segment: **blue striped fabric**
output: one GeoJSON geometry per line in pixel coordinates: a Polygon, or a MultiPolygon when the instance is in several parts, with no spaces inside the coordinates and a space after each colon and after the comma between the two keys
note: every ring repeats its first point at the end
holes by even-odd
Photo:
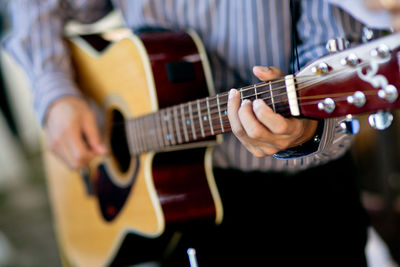
{"type": "MultiPolygon", "coordinates": [[[[291,44],[291,28],[289,0],[136,0],[114,0],[113,5],[121,11],[128,27],[133,28],[151,25],[177,29],[193,28],[199,34],[205,45],[208,52],[217,91],[225,91],[231,88],[257,82],[251,71],[254,65],[277,66],[287,73],[290,72],[291,44]]],[[[6,48],[20,63],[26,71],[31,81],[34,95],[34,107],[39,119],[43,121],[47,108],[57,99],[64,96],[81,96],[71,78],[73,74],[66,49],[62,40],[63,28],[66,22],[71,19],[83,22],[93,22],[106,14],[111,8],[110,2],[102,0],[14,0],[10,4],[11,8],[13,31],[6,43],[6,48]]],[[[215,149],[214,164],[221,167],[230,167],[246,170],[297,170],[326,162],[343,154],[349,148],[351,138],[335,130],[339,120],[326,120],[324,133],[318,151],[310,155],[295,159],[281,160],[270,157],[262,158],[254,158],[230,133],[225,136],[224,143],[215,149]]],[[[300,63],[302,65],[325,54],[325,43],[330,38],[360,32],[360,25],[337,8],[329,5],[325,0],[300,0],[302,11],[297,26],[301,43],[298,48],[300,63]]]]}

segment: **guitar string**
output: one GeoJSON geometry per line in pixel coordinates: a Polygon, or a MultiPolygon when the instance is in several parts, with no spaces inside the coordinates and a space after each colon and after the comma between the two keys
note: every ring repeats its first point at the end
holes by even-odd
{"type": "MultiPolygon", "coordinates": [[[[179,125],[181,122],[181,118],[175,119],[174,117],[171,122],[173,131],[168,131],[167,134],[176,136],[178,140],[175,141],[170,139],[166,139],[162,130],[157,128],[152,130],[156,131],[159,136],[157,137],[163,140],[162,144],[153,148],[158,148],[173,145],[177,145],[191,141],[195,141],[197,136],[201,136],[201,132],[197,126],[195,132],[191,131],[187,126],[182,125],[182,129],[186,127],[187,140],[183,136],[183,131],[179,131],[175,126],[176,120],[177,120],[179,125]],[[179,142],[178,134],[180,138],[183,141],[179,142]]],[[[221,123],[219,117],[211,116],[213,127],[208,123],[201,122],[204,131],[206,136],[210,136],[213,130],[217,134],[225,132],[226,130],[230,130],[230,126],[229,121],[225,120],[221,123]]],[[[341,101],[346,99],[349,94],[344,93],[342,94],[335,94],[336,101],[341,101]]],[[[377,93],[374,89],[369,91],[363,91],[368,95],[373,95],[377,93]]],[[[315,104],[319,101],[309,101],[304,103],[304,105],[315,104]]],[[[317,97],[309,97],[306,99],[313,99],[317,97]]],[[[212,114],[214,115],[216,114],[213,110],[212,114]]],[[[143,139],[143,134],[139,138],[143,139]]],[[[331,95],[326,95],[333,97],[332,93],[331,95]]],[[[147,117],[142,119],[148,119],[147,117]]],[[[278,108],[279,110],[283,110],[278,108]]]]}
{"type": "MultiPolygon", "coordinates": [[[[172,139],[167,139],[161,135],[157,137],[158,146],[154,143],[150,143],[150,146],[146,145],[146,146],[139,149],[135,146],[135,152],[139,153],[139,154],[147,151],[158,150],[168,147],[180,145],[191,142],[205,140],[202,138],[194,138],[193,131],[188,133],[189,140],[185,140],[181,142],[175,140],[175,143],[172,139]],[[158,138],[162,139],[162,142],[159,142],[158,138]]],[[[207,135],[204,137],[209,137],[213,135],[224,133],[222,126],[218,123],[215,123],[217,127],[213,127],[214,134],[210,131],[211,127],[204,126],[204,131],[207,135]]],[[[339,96],[335,99],[339,102],[347,100],[346,95],[343,95],[339,97],[340,94],[336,94],[339,96]]],[[[181,139],[183,140],[182,131],[178,131],[175,127],[174,130],[171,134],[175,134],[176,136],[181,135],[181,139]]],[[[375,90],[369,90],[363,92],[367,95],[373,95],[377,94],[375,90]]],[[[229,121],[224,121],[223,125],[224,129],[229,129],[230,127],[229,121]]],[[[196,128],[195,135],[200,136],[199,128],[196,128]]],[[[304,105],[319,103],[314,101],[315,102],[308,102],[304,105]]],[[[161,130],[157,132],[163,133],[161,130]]],[[[146,141],[142,141],[142,143],[144,142],[146,141]]]]}
{"type": "MultiPolygon", "coordinates": [[[[216,113],[214,108],[219,106],[208,106],[207,111],[210,117],[211,121],[213,125],[218,126],[222,123],[224,124],[218,128],[214,127],[209,123],[209,126],[205,125],[201,125],[203,126],[203,130],[208,132],[210,128],[211,129],[216,132],[220,133],[221,132],[219,131],[224,132],[223,128],[229,128],[229,121],[227,124],[226,122],[221,120],[220,116],[221,108],[221,104],[222,106],[226,105],[226,102],[220,104],[220,107],[216,113]],[[218,118],[213,118],[214,114],[218,114],[218,118]],[[217,123],[214,124],[215,120],[217,123]]],[[[178,124],[178,127],[180,124],[182,120],[182,128],[186,128],[185,134],[185,138],[181,135],[183,135],[182,131],[177,131],[179,130],[174,127],[171,128],[175,131],[173,133],[175,134],[180,133],[180,138],[176,138],[182,140],[185,139],[185,140],[189,138],[191,140],[190,135],[195,136],[193,132],[189,129],[187,129],[189,125],[185,126],[185,125],[184,121],[180,118],[173,118],[174,121],[174,119],[178,121],[179,122],[173,121],[176,122],[172,124],[178,124]]],[[[304,87],[300,87],[295,91],[298,91],[307,87],[313,84],[318,83],[324,80],[323,76],[323,79],[310,80],[303,82],[299,82],[296,84],[302,84],[303,86],[304,87]]],[[[257,85],[250,86],[242,88],[241,92],[250,90],[254,90],[254,88],[261,87],[269,86],[273,83],[277,83],[278,81],[273,81],[275,82],[267,83],[261,83],[257,85]]],[[[310,97],[299,97],[299,99],[311,99],[316,98],[314,99],[320,98],[325,96],[312,96],[310,97]]],[[[246,98],[263,94],[266,94],[266,92],[262,92],[251,95],[248,95],[244,97],[246,98]]],[[[207,98],[202,100],[201,99],[202,104],[210,100],[216,100],[212,98],[207,98]]],[[[341,72],[332,73],[332,71],[329,76],[329,77],[324,78],[326,79],[328,78],[332,78],[332,74],[336,74],[335,76],[341,72]]],[[[259,98],[266,100],[279,96],[280,95],[275,95],[275,96],[264,98],[259,98]]],[[[179,112],[181,116],[185,118],[188,113],[185,113],[179,112]]],[[[200,118],[196,115],[196,116],[192,116],[191,120],[196,120],[200,118]]],[[[177,106],[173,107],[170,107],[169,110],[173,110],[179,107],[177,106]]],[[[313,103],[319,103],[317,102],[308,102],[303,104],[307,105],[313,103]]],[[[275,88],[272,90],[277,91],[278,89],[282,89],[286,87],[281,87],[279,88],[275,88]]],[[[201,134],[197,130],[195,133],[197,137],[201,134]]],[[[218,95],[218,97],[224,96],[228,95],[226,94],[227,93],[218,95]]],[[[325,95],[328,97],[335,97],[334,94],[330,94],[332,95],[325,95]]],[[[165,142],[164,138],[161,138],[163,144],[164,146],[165,142]]],[[[203,114],[203,112],[207,108],[205,108],[199,112],[203,114]]],[[[277,103],[287,102],[287,100],[278,102],[277,103]]],[[[142,119],[148,119],[152,116],[146,116],[148,117],[142,119]]],[[[304,77],[300,76],[295,79],[302,78],[304,77]]],[[[158,131],[158,127],[157,129],[155,129],[158,133],[162,130],[158,131]]],[[[224,107],[221,111],[225,111],[224,107]]],[[[182,108],[182,105],[180,105],[179,108],[182,108]]],[[[284,80],[286,79],[283,79],[279,81],[279,82],[284,80]]],[[[371,91],[375,93],[377,91],[371,91]]],[[[285,94],[279,94],[282,95],[287,95],[285,94]]],[[[302,104],[303,103],[299,103],[301,106],[302,104]]],[[[155,122],[151,123],[154,125],[155,122]]],[[[170,142],[166,141],[168,142],[166,143],[172,143],[170,142]]],[[[180,143],[184,143],[185,142],[180,142],[180,143]]],[[[199,113],[195,112],[195,114],[199,113]]],[[[177,111],[175,114],[178,113],[177,111]]],[[[162,123],[161,120],[160,123],[162,123]]],[[[157,142],[159,141],[158,139],[157,142]]]]}
{"type": "MultiPolygon", "coordinates": [[[[183,144],[189,142],[195,141],[198,140],[194,136],[193,132],[188,132],[189,139],[187,142],[186,140],[181,142],[176,141],[174,142],[171,140],[166,139],[163,137],[159,137],[163,140],[162,145],[146,147],[144,151],[140,150],[143,152],[146,151],[151,148],[156,149],[157,149],[170,146],[183,144]],[[190,136],[193,136],[193,137],[194,138],[190,138],[190,136]]],[[[225,131],[222,131],[222,127],[219,123],[215,123],[217,127],[213,127],[213,131],[217,134],[223,133],[225,131]]],[[[211,129],[210,125],[204,125],[203,128],[204,128],[204,132],[206,132],[206,137],[210,136],[212,132],[209,130],[211,129]]],[[[338,101],[342,101],[346,100],[346,96],[345,92],[344,94],[337,94],[338,97],[335,99],[338,101]]],[[[175,130],[172,132],[168,134],[175,134],[176,136],[181,135],[182,140],[184,139],[182,136],[182,131],[178,131],[176,128],[172,128],[175,130]]],[[[364,91],[366,95],[373,95],[377,92],[374,90],[367,90],[369,91],[364,91]]],[[[229,129],[229,122],[225,121],[223,124],[224,129],[229,129]]],[[[319,103],[314,101],[315,102],[308,102],[304,103],[305,105],[319,103]]],[[[198,136],[200,136],[200,132],[197,127],[195,133],[198,136]]],[[[219,120],[214,118],[214,122],[219,120]]],[[[161,131],[157,131],[161,133],[163,132],[161,131]]],[[[201,138],[197,138],[199,139],[203,139],[201,138]]]]}
{"type": "MultiPolygon", "coordinates": [[[[340,70],[336,72],[331,72],[329,76],[318,76],[319,79],[312,79],[296,83],[296,85],[303,85],[296,88],[296,92],[306,88],[310,86],[324,81],[329,78],[329,79],[342,73],[340,70]]],[[[269,93],[271,95],[270,91],[276,91],[286,89],[286,86],[280,86],[282,87],[277,87],[267,91],[263,92],[257,92],[256,94],[246,95],[243,98],[257,97],[258,95],[267,94],[269,93]]],[[[208,107],[203,105],[208,101],[216,101],[217,96],[200,100],[202,109],[200,111],[202,114],[208,111],[208,107]]],[[[240,90],[239,93],[241,93],[241,99],[243,94],[242,93],[250,90],[254,90],[254,88],[264,87],[269,85],[267,84],[260,84],[257,86],[250,86],[244,90],[240,90]]],[[[262,100],[267,100],[281,96],[287,96],[286,91],[281,94],[273,95],[270,97],[265,98],[262,100]]],[[[218,94],[218,98],[226,99],[229,93],[222,93],[218,94]]],[[[273,103],[276,104],[285,103],[288,101],[280,101],[273,103]]],[[[219,107],[217,103],[216,105],[212,106],[210,104],[209,108],[219,107]]],[[[194,102],[189,102],[186,104],[182,104],[187,106],[192,104],[194,102]]],[[[219,104],[220,106],[228,102],[220,102],[219,104]]],[[[176,108],[176,106],[171,106],[170,109],[176,108]]],[[[184,113],[185,116],[191,113],[184,113]]],[[[299,97],[298,99],[300,100],[303,98],[299,97]]],[[[316,96],[317,99],[320,96],[316,96]]]]}
{"type": "MultiPolygon", "coordinates": [[[[295,91],[299,91],[306,88],[311,85],[321,82],[327,79],[342,73],[347,69],[343,69],[338,71],[328,73],[331,75],[324,76],[320,76],[310,75],[306,75],[295,77],[296,80],[295,85],[303,85],[302,87],[298,86],[295,91]],[[311,78],[316,78],[298,82],[296,81],[299,79],[311,78]]],[[[264,82],[257,84],[244,87],[238,89],[241,94],[241,98],[245,92],[256,89],[262,87],[270,87],[270,84],[274,84],[279,83],[285,81],[285,79],[279,79],[272,81],[268,82],[264,82]]],[[[208,112],[208,108],[218,107],[218,104],[213,106],[208,107],[203,105],[206,104],[207,106],[207,101],[216,101],[217,98],[223,98],[229,95],[227,93],[222,93],[214,96],[202,99],[199,99],[201,108],[200,113],[208,112]]],[[[250,95],[246,95],[245,98],[256,97],[259,95],[266,94],[279,90],[286,89],[286,86],[282,86],[280,87],[276,87],[264,92],[259,92],[255,94],[250,95]]],[[[268,98],[264,98],[264,100],[275,98],[281,96],[286,96],[286,93],[281,93],[283,94],[273,95],[268,98]]],[[[163,109],[164,111],[173,109],[180,108],[180,106],[177,105],[163,109]]],[[[190,102],[182,104],[185,106],[196,104],[194,101],[190,101],[190,102]]],[[[288,101],[278,101],[280,102],[275,102],[275,104],[285,103],[288,101]]],[[[363,63],[359,64],[359,66],[368,64],[368,61],[363,63]]],[[[219,102],[220,106],[225,104],[228,102],[219,102]]],[[[198,109],[193,118],[198,119],[197,115],[198,109]]],[[[190,112],[182,114],[185,116],[190,114],[190,112]]],[[[124,122],[114,123],[115,124],[124,124],[124,122]]],[[[163,111],[161,109],[155,113],[163,111]]],[[[301,97],[297,98],[301,100],[301,97]]]]}
{"type": "MultiPolygon", "coordinates": [[[[208,115],[208,109],[218,108],[218,104],[214,105],[209,105],[207,108],[207,101],[217,101],[217,96],[213,97],[205,98],[199,100],[201,108],[200,111],[202,117],[208,115]]],[[[302,87],[298,87],[295,91],[299,91],[317,83],[321,82],[336,75],[341,74],[341,72],[331,73],[330,77],[322,77],[322,79],[314,79],[301,82],[296,84],[304,85],[302,87]]],[[[188,103],[184,103],[184,110],[189,110],[189,105],[195,108],[195,112],[192,112],[193,116],[192,115],[193,119],[199,119],[198,115],[197,115],[199,111],[196,106],[197,102],[193,101],[189,101],[188,103]]],[[[177,105],[165,108],[156,112],[159,113],[163,111],[167,113],[172,110],[177,109],[181,109],[181,105],[177,105]]],[[[263,92],[258,92],[255,94],[247,95],[242,98],[256,97],[260,95],[270,93],[270,90],[263,92]]],[[[267,100],[278,97],[287,95],[285,91],[284,93],[270,96],[265,98],[258,98],[263,100],[267,100]]],[[[218,94],[218,98],[226,99],[229,93],[222,93],[218,94]]],[[[287,87],[283,86],[272,89],[272,91],[281,91],[287,87]]],[[[179,110],[179,115],[184,115],[185,117],[191,114],[190,112],[186,112],[182,114],[179,110]]],[[[274,104],[286,103],[289,101],[285,100],[275,102],[274,104]]],[[[267,86],[265,83],[261,83],[256,88],[267,86]]],[[[328,97],[329,95],[320,96],[316,95],[315,98],[328,97]]],[[[226,102],[219,102],[220,107],[228,103],[226,102]]],[[[252,86],[244,91],[248,91],[253,89],[256,87],[252,86]]],[[[298,97],[299,100],[305,99],[302,97],[298,97]]],[[[144,116],[153,115],[156,113],[152,113],[144,116]]],[[[138,119],[137,117],[132,120],[138,119]]],[[[123,124],[125,122],[119,122],[123,124]]],[[[212,114],[215,115],[215,113],[212,114]]]]}
{"type": "MultiPolygon", "coordinates": [[[[208,123],[203,123],[203,127],[205,133],[206,131],[208,137],[210,132],[211,133],[213,132],[209,130],[212,128],[216,133],[217,134],[225,132],[226,131],[222,129],[229,129],[230,127],[229,121],[223,121],[221,126],[219,117],[211,116],[211,117],[214,127],[213,127],[208,123]]],[[[348,93],[343,93],[339,94],[330,94],[325,96],[335,97],[336,101],[340,102],[346,100],[349,95],[348,93]]],[[[191,131],[189,127],[189,129],[187,129],[187,134],[193,136],[193,138],[189,137],[190,141],[196,140],[195,135],[200,137],[200,132],[198,127],[197,127],[195,132],[191,131]]],[[[376,90],[369,90],[363,92],[367,95],[374,95],[376,94],[376,90]]],[[[169,134],[173,134],[178,135],[178,134],[182,135],[182,131],[179,131],[175,128],[173,128],[173,132],[169,134]]],[[[320,101],[309,101],[307,102],[303,102],[304,105],[316,104],[320,101]]],[[[314,96],[310,96],[308,97],[303,98],[306,99],[314,99],[319,97],[314,96]]],[[[176,119],[181,123],[181,119],[180,118],[176,119]]],[[[212,115],[218,114],[214,112],[213,111],[212,115]]],[[[180,143],[184,143],[186,142],[182,142],[180,143]]],[[[319,96],[320,97],[323,95],[319,96]]]]}
{"type": "MultiPolygon", "coordinates": [[[[322,77],[322,80],[326,79],[331,78],[332,75],[338,74],[346,71],[348,69],[342,69],[340,70],[332,71],[328,73],[330,75],[322,76],[310,75],[294,76],[295,81],[296,79],[295,85],[300,85],[309,81],[313,81],[315,79],[311,79],[304,81],[297,82],[298,79],[313,78],[314,78],[319,81],[320,80],[316,79],[322,77]]],[[[250,85],[237,89],[241,92],[246,92],[253,89],[263,87],[268,87],[273,84],[280,83],[286,81],[285,77],[284,79],[279,79],[271,81],[266,82],[262,82],[254,85],[250,85]]],[[[371,63],[368,61],[363,62],[356,66],[358,67],[364,67],[371,63]]],[[[281,89],[286,88],[286,86],[282,86],[280,87],[272,88],[272,91],[280,90],[281,89]]],[[[218,95],[221,96],[226,96],[230,93],[222,93],[218,95]]]]}

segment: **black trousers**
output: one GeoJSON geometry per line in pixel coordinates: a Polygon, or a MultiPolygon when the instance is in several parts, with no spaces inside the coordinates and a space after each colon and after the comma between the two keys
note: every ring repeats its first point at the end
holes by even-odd
{"type": "MultiPolygon", "coordinates": [[[[191,247],[196,249],[199,267],[212,266],[367,266],[364,252],[368,222],[368,218],[359,201],[359,189],[356,171],[350,156],[346,155],[339,160],[295,174],[262,173],[256,172],[246,173],[235,170],[216,169],[214,173],[224,207],[224,219],[221,225],[217,226],[200,227],[194,230],[183,231],[181,237],[174,250],[162,257],[163,266],[189,266],[186,250],[191,247]]],[[[133,251],[128,249],[125,256],[129,256],[133,251]]],[[[146,260],[152,260],[151,251],[146,260]]],[[[129,248],[129,238],[125,241],[129,248]]]]}

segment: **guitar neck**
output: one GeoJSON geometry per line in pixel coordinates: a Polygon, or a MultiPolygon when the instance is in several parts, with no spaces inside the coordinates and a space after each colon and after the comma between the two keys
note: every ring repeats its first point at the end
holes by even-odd
{"type": "MultiPolygon", "coordinates": [[[[190,143],[203,141],[212,136],[224,133],[230,132],[231,128],[228,117],[227,112],[228,93],[222,93],[212,97],[208,97],[188,102],[162,109],[156,112],[132,119],[125,124],[128,140],[129,147],[132,155],[138,155],[145,152],[165,150],[174,146],[190,143]]],[[[290,111],[286,89],[285,80],[277,80],[275,81],[264,82],[244,87],[238,89],[242,101],[246,99],[250,100],[261,99],[277,113],[287,116],[290,115],[290,111]]]]}

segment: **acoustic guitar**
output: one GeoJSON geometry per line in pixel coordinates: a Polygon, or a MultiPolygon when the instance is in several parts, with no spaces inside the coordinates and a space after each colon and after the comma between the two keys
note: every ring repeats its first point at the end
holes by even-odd
{"type": "MultiPolygon", "coordinates": [[[[220,224],[223,218],[223,208],[213,176],[211,162],[212,147],[221,140],[221,134],[231,131],[227,113],[227,93],[214,94],[212,79],[205,50],[198,36],[193,32],[160,31],[134,34],[126,29],[97,35],[76,36],[69,39],[70,48],[77,75],[77,82],[99,115],[99,123],[104,131],[104,139],[111,152],[107,156],[95,159],[85,170],[77,172],[70,170],[49,152],[44,154],[50,198],[55,222],[55,230],[65,265],[89,267],[94,266],[108,266],[118,254],[127,235],[135,235],[141,240],[158,240],[170,229],[207,224],[220,224]]],[[[400,85],[400,34],[396,33],[353,48],[325,56],[311,63],[294,75],[288,75],[280,79],[239,88],[242,99],[262,99],[276,112],[286,116],[299,116],[320,119],[372,112],[383,115],[386,110],[399,108],[398,89],[400,85]]],[[[376,115],[373,120],[378,125],[388,117],[376,115]]],[[[140,257],[140,251],[132,249],[132,257],[140,257]]]]}

